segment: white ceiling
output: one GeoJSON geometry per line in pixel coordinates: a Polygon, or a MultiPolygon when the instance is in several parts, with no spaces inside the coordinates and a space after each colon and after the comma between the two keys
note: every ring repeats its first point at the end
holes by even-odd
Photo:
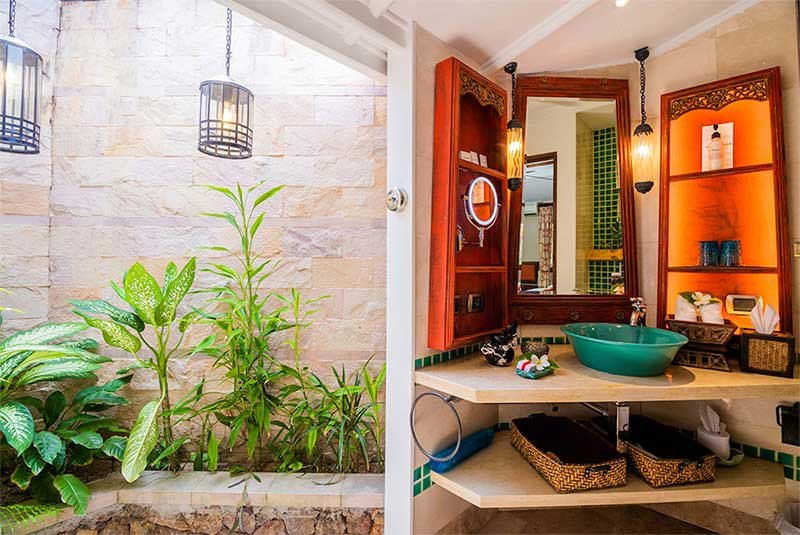
{"type": "Polygon", "coordinates": [[[619,9],[613,0],[380,0],[390,11],[407,20],[415,20],[426,29],[482,65],[483,70],[491,72],[512,60],[518,61],[520,73],[563,71],[634,61],[633,50],[648,45],[653,56],[676,47],[758,2],[760,0],[632,0],[619,9]]]}

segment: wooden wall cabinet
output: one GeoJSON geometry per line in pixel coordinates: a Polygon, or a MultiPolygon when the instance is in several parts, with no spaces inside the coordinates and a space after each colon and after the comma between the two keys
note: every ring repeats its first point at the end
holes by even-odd
{"type": "MultiPolygon", "coordinates": [[[[760,295],[780,313],[782,331],[792,331],[790,253],[780,77],[780,68],[776,67],[663,95],[661,99],[661,175],[658,300],[658,324],[663,327],[666,317],[674,313],[676,298],[683,291],[702,291],[724,300],[728,294],[760,295]],[[702,136],[702,126],[733,122],[732,167],[715,170],[703,170],[702,145],[707,141],[702,136]],[[699,241],[741,240],[742,261],[740,266],[699,266],[699,241]]],[[[740,327],[751,327],[749,316],[724,314],[740,327]]]]}
{"type": "Polygon", "coordinates": [[[508,98],[504,89],[456,59],[450,58],[436,65],[433,173],[433,198],[432,202],[428,345],[433,349],[447,350],[477,341],[505,326],[507,317],[507,262],[508,192],[506,184],[506,130],[508,98]],[[497,191],[500,205],[498,218],[493,226],[485,232],[484,246],[467,245],[460,251],[456,251],[457,227],[461,227],[468,242],[477,241],[477,230],[467,221],[464,206],[464,196],[471,181],[480,175],[489,179],[497,191]],[[460,158],[461,150],[486,155],[488,166],[483,166],[460,158]],[[468,311],[470,296],[483,300],[480,310],[468,311]]]}

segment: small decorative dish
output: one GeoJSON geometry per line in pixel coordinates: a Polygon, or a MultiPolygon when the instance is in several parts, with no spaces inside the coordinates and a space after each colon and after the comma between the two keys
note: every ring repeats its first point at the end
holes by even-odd
{"type": "Polygon", "coordinates": [[[717,465],[723,467],[732,467],[737,465],[741,463],[745,456],[742,450],[731,447],[730,450],[730,457],[727,459],[722,459],[717,456],[716,463],[717,465]]]}

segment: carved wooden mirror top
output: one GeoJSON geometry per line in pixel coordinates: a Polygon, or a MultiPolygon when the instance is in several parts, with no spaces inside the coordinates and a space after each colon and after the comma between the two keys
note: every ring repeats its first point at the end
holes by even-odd
{"type": "Polygon", "coordinates": [[[581,321],[626,321],[630,313],[630,298],[638,295],[638,285],[630,146],[629,92],[627,80],[524,76],[519,78],[516,107],[526,131],[526,165],[523,187],[510,193],[509,216],[508,292],[511,318],[522,323],[560,324],[581,321]]]}

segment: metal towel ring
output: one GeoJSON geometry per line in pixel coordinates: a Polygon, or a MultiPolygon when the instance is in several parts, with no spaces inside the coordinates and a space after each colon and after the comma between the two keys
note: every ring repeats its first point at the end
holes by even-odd
{"type": "Polygon", "coordinates": [[[418,449],[427,457],[431,460],[438,462],[446,462],[452,460],[456,455],[460,448],[462,440],[462,423],[453,402],[456,398],[452,396],[446,396],[437,392],[425,392],[416,397],[411,407],[410,416],[410,426],[413,439],[418,449]],[[415,413],[417,404],[422,398],[427,396],[433,396],[438,398],[444,402],[449,407],[456,419],[458,428],[458,432],[456,445],[453,451],[448,455],[444,457],[437,457],[429,452],[421,445],[416,433],[415,426],[415,413]]]}

